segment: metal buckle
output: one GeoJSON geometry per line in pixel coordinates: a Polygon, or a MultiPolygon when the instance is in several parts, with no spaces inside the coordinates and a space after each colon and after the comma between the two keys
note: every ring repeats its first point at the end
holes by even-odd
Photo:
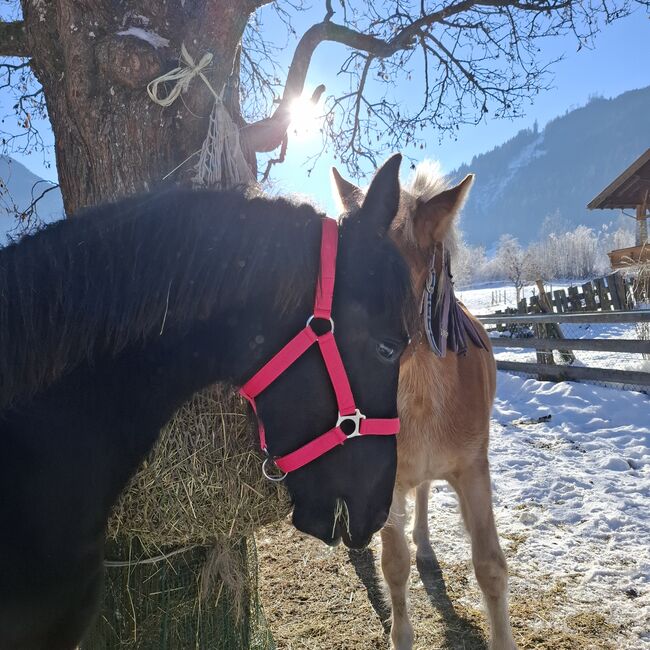
{"type": "Polygon", "coordinates": [[[427,278],[425,288],[427,293],[431,294],[435,291],[436,285],[436,273],[435,268],[436,254],[435,249],[430,263],[429,270],[429,274],[427,278]]]}
{"type": "Polygon", "coordinates": [[[436,288],[436,275],[435,270],[432,270],[427,279],[425,289],[428,294],[433,294],[436,288]]]}
{"type": "Polygon", "coordinates": [[[283,481],[286,477],[287,473],[282,472],[275,464],[273,460],[270,456],[266,456],[268,457],[263,461],[262,467],[262,471],[265,477],[269,480],[275,482],[279,482],[283,481]],[[276,469],[280,471],[282,475],[274,475],[270,474],[267,468],[267,464],[269,461],[273,462],[276,469]]]}
{"type": "MultiPolygon", "coordinates": [[[[318,316],[318,320],[329,320],[330,326],[330,331],[333,335],[334,331],[334,322],[332,318],[326,319],[318,316]]],[[[316,318],[313,314],[308,319],[305,326],[309,327],[311,322],[316,318]]]]}
{"type": "Polygon", "coordinates": [[[352,433],[348,434],[343,431],[348,439],[351,438],[356,437],[361,435],[360,430],[360,426],[361,420],[366,419],[366,416],[361,413],[357,407],[354,414],[350,415],[343,415],[343,416],[339,413],[338,419],[336,425],[339,429],[341,424],[347,421],[350,421],[354,423],[354,429],[352,433]]]}

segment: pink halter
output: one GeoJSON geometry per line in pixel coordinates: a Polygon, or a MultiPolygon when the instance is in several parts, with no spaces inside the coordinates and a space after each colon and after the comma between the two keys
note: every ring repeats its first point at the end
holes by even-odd
{"type": "MultiPolygon", "coordinates": [[[[367,419],[356,406],[348,379],[334,336],[334,323],[331,317],[338,239],[338,224],[334,219],[324,218],[322,224],[321,258],[319,279],[317,284],[314,311],[301,331],[260,369],[238,392],[249,401],[257,415],[255,398],[263,391],[314,344],[318,344],[335,393],[338,407],[338,419],[334,427],[291,453],[271,459],[285,475],[296,470],[328,452],[336,446],[344,444],[348,439],[365,435],[396,435],[399,431],[399,419],[367,419]],[[318,336],[311,326],[312,319],[321,319],[330,321],[330,330],[318,336]],[[352,430],[346,434],[341,426],[352,430]]],[[[260,444],[263,451],[268,455],[264,426],[258,416],[260,444]]],[[[264,473],[269,478],[278,479],[267,474],[265,467],[270,455],[264,463],[264,473]]]]}

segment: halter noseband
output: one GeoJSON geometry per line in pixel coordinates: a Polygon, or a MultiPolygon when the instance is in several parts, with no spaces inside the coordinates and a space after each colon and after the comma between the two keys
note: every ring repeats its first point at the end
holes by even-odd
{"type": "Polygon", "coordinates": [[[333,428],[285,456],[272,458],[268,455],[264,426],[258,415],[258,422],[261,448],[267,455],[263,468],[264,474],[272,480],[282,480],[287,474],[300,468],[352,438],[365,435],[396,435],[399,430],[399,419],[368,419],[356,406],[348,379],[334,336],[334,322],[331,317],[338,239],[338,224],[334,219],[324,218],[322,222],[322,235],[319,279],[317,284],[314,310],[305,327],[261,368],[252,378],[241,387],[239,393],[248,400],[257,416],[255,398],[285,371],[316,342],[319,347],[334,390],[338,407],[338,420],[333,428]],[[326,333],[318,335],[311,326],[313,319],[329,321],[331,327],[326,333]],[[270,458],[285,475],[279,477],[270,476],[265,469],[270,458]],[[343,428],[352,429],[346,433],[343,428]]]}

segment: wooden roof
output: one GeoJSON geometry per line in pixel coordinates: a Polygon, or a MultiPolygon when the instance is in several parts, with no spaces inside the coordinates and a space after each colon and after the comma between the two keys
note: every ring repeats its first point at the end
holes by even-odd
{"type": "Polygon", "coordinates": [[[586,206],[590,209],[616,209],[633,208],[647,201],[650,205],[650,147],[586,206]]]}
{"type": "Polygon", "coordinates": [[[608,253],[611,265],[613,269],[621,269],[646,263],[650,263],[650,244],[645,244],[627,248],[614,250],[608,253]]]}

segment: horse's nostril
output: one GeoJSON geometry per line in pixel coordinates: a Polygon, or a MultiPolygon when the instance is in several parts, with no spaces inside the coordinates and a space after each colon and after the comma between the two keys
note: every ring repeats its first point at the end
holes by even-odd
{"type": "Polygon", "coordinates": [[[369,544],[372,539],[372,535],[362,538],[353,538],[344,533],[343,536],[343,540],[346,546],[351,549],[358,551],[365,549],[369,544]]]}

